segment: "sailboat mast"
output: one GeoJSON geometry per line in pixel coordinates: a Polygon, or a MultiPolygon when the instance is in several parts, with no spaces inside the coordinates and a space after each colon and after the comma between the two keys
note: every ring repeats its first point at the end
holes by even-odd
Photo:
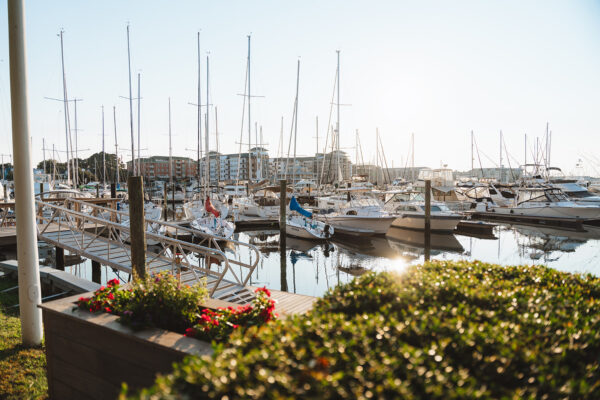
{"type": "Polygon", "coordinates": [[[169,171],[170,183],[171,187],[173,186],[173,182],[172,163],[172,145],[171,124],[171,107],[170,96],[168,99],[168,122],[169,144],[169,171]]]}
{"type": "Polygon", "coordinates": [[[414,184],[415,180],[415,173],[414,154],[415,152],[414,147],[415,149],[414,133],[412,133],[411,136],[411,147],[412,145],[411,154],[411,180],[414,184]]]}
{"type": "Polygon", "coordinates": [[[129,75],[128,73],[129,83],[129,95],[130,117],[130,127],[131,143],[132,165],[132,171],[134,176],[137,176],[137,171],[135,161],[135,149],[133,121],[133,106],[132,89],[131,70],[130,47],[130,40],[129,25],[127,25],[127,40],[128,62],[128,67],[129,75]]]}
{"type": "MultiPolygon", "coordinates": [[[[45,138],[43,138],[43,164],[44,174],[46,174],[46,166],[45,147],[45,138]]],[[[3,176],[2,179],[4,178],[3,176]]]]}
{"type": "Polygon", "coordinates": [[[527,163],[527,135],[525,132],[524,137],[524,165],[528,164],[527,163]]]}
{"type": "Polygon", "coordinates": [[[252,178],[252,167],[251,144],[251,126],[252,128],[251,119],[251,81],[250,77],[251,69],[250,57],[251,53],[251,37],[249,34],[247,37],[248,41],[247,64],[247,72],[248,102],[247,100],[248,106],[248,181],[251,182],[252,178]]]}
{"type": "MultiPolygon", "coordinates": [[[[53,184],[56,180],[56,162],[55,149],[55,145],[53,144],[52,154],[53,164],[53,180],[52,178],[53,184]]],[[[4,179],[5,175],[4,174],[4,162],[3,164],[3,168],[2,175],[3,175],[2,179],[4,179]]]]}
{"type": "Polygon", "coordinates": [[[138,163],[138,167],[137,171],[140,176],[142,175],[141,170],[141,161],[140,148],[141,150],[140,141],[140,136],[141,136],[140,132],[141,104],[141,77],[139,72],[138,74],[138,90],[137,103],[138,107],[137,114],[138,119],[137,124],[137,149],[138,163]]]}
{"type": "Polygon", "coordinates": [[[103,183],[103,189],[105,188],[106,182],[106,177],[105,150],[105,133],[104,108],[103,104],[101,108],[102,112],[102,155],[103,183]]]}
{"type": "Polygon", "coordinates": [[[217,187],[220,180],[220,164],[219,143],[218,122],[218,115],[217,108],[215,105],[215,135],[216,141],[215,139],[216,149],[215,163],[216,169],[216,177],[217,187]]]}
{"type": "Polygon", "coordinates": [[[118,184],[120,179],[119,174],[119,169],[118,148],[118,141],[117,137],[116,120],[116,106],[113,106],[113,117],[114,125],[115,145],[115,149],[116,169],[116,184],[118,184]]]}
{"type": "Polygon", "coordinates": [[[207,110],[205,118],[206,127],[205,132],[205,144],[206,162],[205,171],[206,169],[205,190],[205,197],[209,195],[210,175],[210,166],[209,127],[209,107],[210,103],[209,94],[209,55],[206,58],[206,108],[207,110]]]}
{"type": "Polygon", "coordinates": [[[201,63],[200,40],[200,31],[197,34],[197,48],[198,58],[197,62],[198,76],[198,85],[197,108],[197,118],[198,122],[197,135],[197,182],[198,186],[200,186],[201,174],[201,152],[202,148],[201,137],[201,128],[202,124],[201,117],[202,113],[201,108],[201,63]]]}
{"type": "Polygon", "coordinates": [[[294,112],[295,116],[294,127],[294,146],[293,161],[292,184],[295,185],[296,159],[297,132],[298,112],[298,107],[299,85],[300,59],[297,62],[297,78],[296,91],[295,108],[294,112]]]}
{"type": "Polygon", "coordinates": [[[499,174],[499,181],[502,182],[503,180],[503,168],[502,164],[503,158],[502,144],[503,140],[502,132],[500,129],[500,150],[499,155],[500,153],[499,164],[499,169],[500,167],[499,174]]]}
{"type": "Polygon", "coordinates": [[[255,122],[255,144],[257,149],[256,154],[256,180],[259,181],[263,178],[262,177],[260,166],[260,156],[258,148],[259,148],[258,131],[258,125],[256,121],[255,122]]]}
{"type": "Polygon", "coordinates": [[[74,177],[76,188],[79,184],[79,176],[78,153],[78,136],[77,113],[77,103],[78,99],[74,98],[76,99],[73,99],[74,105],[74,120],[75,142],[75,164],[74,177]]]}
{"type": "Polygon", "coordinates": [[[474,163],[474,134],[472,129],[471,134],[471,174],[473,177],[474,163]]]}
{"type": "Polygon", "coordinates": [[[66,80],[64,60],[64,56],[63,35],[64,32],[61,28],[60,34],[61,56],[62,75],[63,81],[63,101],[64,111],[65,127],[66,147],[66,151],[67,157],[66,161],[67,167],[67,184],[70,184],[71,180],[71,173],[69,151],[69,132],[68,109],[67,91],[66,84],[66,80]]]}
{"type": "Polygon", "coordinates": [[[319,171],[318,153],[319,151],[319,129],[318,116],[316,116],[316,143],[315,164],[316,169],[315,178],[315,183],[318,183],[319,171]]]}
{"type": "Polygon", "coordinates": [[[342,176],[339,175],[341,171],[340,158],[340,50],[337,50],[337,109],[337,124],[336,122],[337,127],[336,138],[337,156],[336,154],[337,162],[338,178],[338,182],[342,180],[342,176]]]}

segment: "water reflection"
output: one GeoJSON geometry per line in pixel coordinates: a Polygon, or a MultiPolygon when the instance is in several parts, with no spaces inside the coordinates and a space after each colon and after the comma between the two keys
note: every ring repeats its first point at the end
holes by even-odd
{"type": "MultiPolygon", "coordinates": [[[[403,271],[407,266],[424,262],[424,237],[422,232],[391,228],[387,236],[336,238],[329,242],[319,242],[287,237],[283,255],[280,251],[279,232],[274,230],[237,233],[235,239],[251,243],[259,248],[261,255],[258,265],[251,277],[250,284],[320,297],[329,289],[340,283],[347,282],[368,271],[403,271]]],[[[553,228],[517,225],[498,225],[492,235],[488,233],[482,237],[432,233],[431,242],[431,258],[441,260],[478,260],[505,265],[532,264],[544,264],[560,270],[574,272],[590,272],[600,276],[600,227],[587,227],[582,230],[562,230],[553,228]]],[[[249,263],[251,255],[248,249],[233,247],[225,250],[234,258],[249,263]]],[[[81,277],[91,279],[90,261],[66,269],[81,277]]],[[[102,267],[102,283],[118,276],[111,268],[102,267]]],[[[120,280],[127,280],[127,274],[120,273],[120,280]]]]}

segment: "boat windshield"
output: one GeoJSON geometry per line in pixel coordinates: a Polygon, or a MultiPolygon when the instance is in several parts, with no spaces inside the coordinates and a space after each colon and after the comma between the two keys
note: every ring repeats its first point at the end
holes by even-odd
{"type": "Polygon", "coordinates": [[[412,192],[408,193],[398,193],[394,194],[392,198],[388,201],[391,202],[395,203],[404,202],[415,201],[419,202],[424,201],[424,198],[422,193],[412,192]]]}
{"type": "Polygon", "coordinates": [[[349,207],[380,207],[380,205],[376,199],[370,198],[363,198],[361,199],[354,199],[347,203],[346,206],[349,207]]]}
{"type": "Polygon", "coordinates": [[[546,195],[548,199],[552,202],[559,202],[568,201],[568,198],[561,189],[549,189],[547,190],[546,191],[546,195]]]}
{"type": "Polygon", "coordinates": [[[567,196],[559,189],[541,189],[537,190],[523,190],[519,192],[518,199],[518,204],[526,202],[559,202],[568,201],[567,196]]]}

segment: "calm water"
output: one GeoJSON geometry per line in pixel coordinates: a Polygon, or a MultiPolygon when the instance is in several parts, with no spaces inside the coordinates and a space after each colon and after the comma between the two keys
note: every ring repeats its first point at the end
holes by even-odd
{"type": "MultiPolygon", "coordinates": [[[[236,234],[236,239],[256,245],[261,252],[261,258],[250,280],[251,285],[261,286],[314,296],[319,296],[339,283],[347,282],[367,270],[384,271],[403,271],[407,266],[424,262],[423,233],[392,228],[385,237],[378,237],[334,240],[327,243],[320,243],[287,237],[286,266],[282,271],[278,231],[255,231],[236,234]]],[[[431,258],[443,260],[477,260],[504,265],[529,264],[544,264],[562,271],[577,272],[589,272],[600,276],[600,228],[590,228],[580,232],[539,227],[499,225],[494,230],[493,237],[481,238],[458,235],[432,235],[431,246],[431,258]]],[[[66,268],[79,276],[91,280],[91,263],[87,261],[81,264],[66,268]]],[[[247,262],[251,256],[247,250],[242,251],[233,248],[225,250],[233,257],[247,262]]],[[[102,282],[117,276],[110,268],[102,267],[102,282]]],[[[128,275],[120,272],[120,278],[126,280],[128,275]]]]}

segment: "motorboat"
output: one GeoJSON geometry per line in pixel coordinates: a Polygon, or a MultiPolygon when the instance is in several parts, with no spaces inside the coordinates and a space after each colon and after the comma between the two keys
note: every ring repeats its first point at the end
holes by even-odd
{"type": "Polygon", "coordinates": [[[344,234],[368,236],[373,235],[385,235],[392,223],[396,218],[381,207],[380,203],[376,199],[370,198],[362,198],[358,199],[352,199],[349,201],[338,203],[336,211],[324,214],[319,214],[317,218],[333,227],[336,232],[344,234]]]}
{"type": "Polygon", "coordinates": [[[290,200],[289,208],[291,212],[286,219],[286,234],[289,235],[305,239],[322,240],[330,238],[334,233],[334,228],[330,225],[321,221],[314,219],[312,213],[302,208],[294,196],[290,200]]]}
{"type": "MultiPolygon", "coordinates": [[[[393,227],[408,229],[424,230],[425,226],[425,202],[421,193],[410,191],[403,191],[401,192],[393,193],[384,205],[384,209],[397,217],[392,223],[393,227]]],[[[431,231],[448,232],[454,231],[456,227],[463,217],[462,215],[451,211],[443,202],[432,202],[430,206],[430,225],[431,231]]]]}
{"type": "Polygon", "coordinates": [[[579,184],[575,182],[562,182],[560,183],[553,183],[552,186],[561,189],[571,200],[578,204],[587,205],[593,205],[600,206],[600,195],[595,194],[591,193],[588,189],[579,184]]]}
{"type": "Polygon", "coordinates": [[[269,188],[265,188],[248,196],[233,198],[233,205],[237,214],[252,217],[257,217],[269,219],[276,218],[279,216],[279,209],[280,205],[279,198],[275,193],[275,188],[271,187],[269,188]]]}
{"type": "Polygon", "coordinates": [[[585,205],[571,201],[561,189],[547,186],[534,187],[520,188],[516,189],[516,195],[514,203],[508,207],[491,206],[490,211],[500,215],[509,215],[533,217],[546,218],[556,218],[586,220],[593,220],[600,219],[600,207],[596,205],[585,205]]]}

